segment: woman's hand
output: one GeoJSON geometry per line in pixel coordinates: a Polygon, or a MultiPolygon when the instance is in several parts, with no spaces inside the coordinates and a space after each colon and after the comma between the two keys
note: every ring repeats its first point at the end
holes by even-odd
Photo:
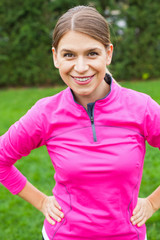
{"type": "Polygon", "coordinates": [[[59,205],[54,196],[46,196],[43,201],[42,204],[42,206],[40,210],[44,215],[49,223],[53,225],[55,224],[55,221],[60,222],[64,216],[64,214],[62,213],[60,205],[59,205]]]}
{"type": "Polygon", "coordinates": [[[30,203],[40,211],[43,213],[49,223],[54,225],[56,220],[59,223],[64,216],[64,215],[60,206],[56,200],[54,196],[47,196],[36,188],[29,182],[27,180],[25,187],[18,193],[18,197],[19,196],[30,203]]]}
{"type": "Polygon", "coordinates": [[[150,203],[149,199],[145,198],[138,198],[138,201],[136,206],[134,210],[133,209],[133,214],[131,218],[131,221],[133,225],[136,225],[136,223],[138,227],[142,226],[153,214],[155,211],[152,206],[151,201],[150,203]]]}

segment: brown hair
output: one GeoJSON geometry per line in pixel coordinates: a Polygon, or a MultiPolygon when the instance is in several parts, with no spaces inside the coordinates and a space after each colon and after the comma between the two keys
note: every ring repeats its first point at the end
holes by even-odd
{"type": "Polygon", "coordinates": [[[95,8],[87,6],[77,6],[70,9],[64,14],[60,17],[57,23],[53,32],[53,42],[52,46],[56,49],[57,49],[59,41],[63,36],[66,33],[71,30],[86,34],[102,43],[103,45],[107,47],[111,43],[110,40],[110,33],[108,24],[105,19],[95,8]]]}

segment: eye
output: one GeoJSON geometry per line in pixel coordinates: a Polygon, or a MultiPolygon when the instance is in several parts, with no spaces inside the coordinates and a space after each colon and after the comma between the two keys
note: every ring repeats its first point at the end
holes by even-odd
{"type": "Polygon", "coordinates": [[[73,58],[75,56],[71,53],[64,53],[63,57],[68,58],[73,58]]]}
{"type": "Polygon", "coordinates": [[[92,51],[94,52],[90,52],[88,55],[92,57],[94,57],[100,54],[97,54],[99,53],[92,51]]]}

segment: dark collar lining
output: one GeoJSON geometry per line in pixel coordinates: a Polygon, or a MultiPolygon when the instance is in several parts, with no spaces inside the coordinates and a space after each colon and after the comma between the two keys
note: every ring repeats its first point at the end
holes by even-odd
{"type": "Polygon", "coordinates": [[[111,85],[112,78],[110,74],[106,73],[104,79],[107,84],[111,85]]]}

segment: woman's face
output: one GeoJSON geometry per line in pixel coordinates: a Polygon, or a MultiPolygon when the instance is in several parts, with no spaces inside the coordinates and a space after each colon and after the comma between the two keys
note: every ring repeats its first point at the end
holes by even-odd
{"type": "Polygon", "coordinates": [[[113,47],[112,45],[107,48],[100,42],[96,40],[88,35],[74,31],[70,31],[64,35],[59,42],[57,50],[53,49],[53,56],[55,67],[58,68],[62,79],[73,91],[76,96],[91,96],[96,95],[98,98],[102,96],[98,96],[104,86],[102,83],[106,72],[106,66],[110,64],[112,56],[113,47]]]}

